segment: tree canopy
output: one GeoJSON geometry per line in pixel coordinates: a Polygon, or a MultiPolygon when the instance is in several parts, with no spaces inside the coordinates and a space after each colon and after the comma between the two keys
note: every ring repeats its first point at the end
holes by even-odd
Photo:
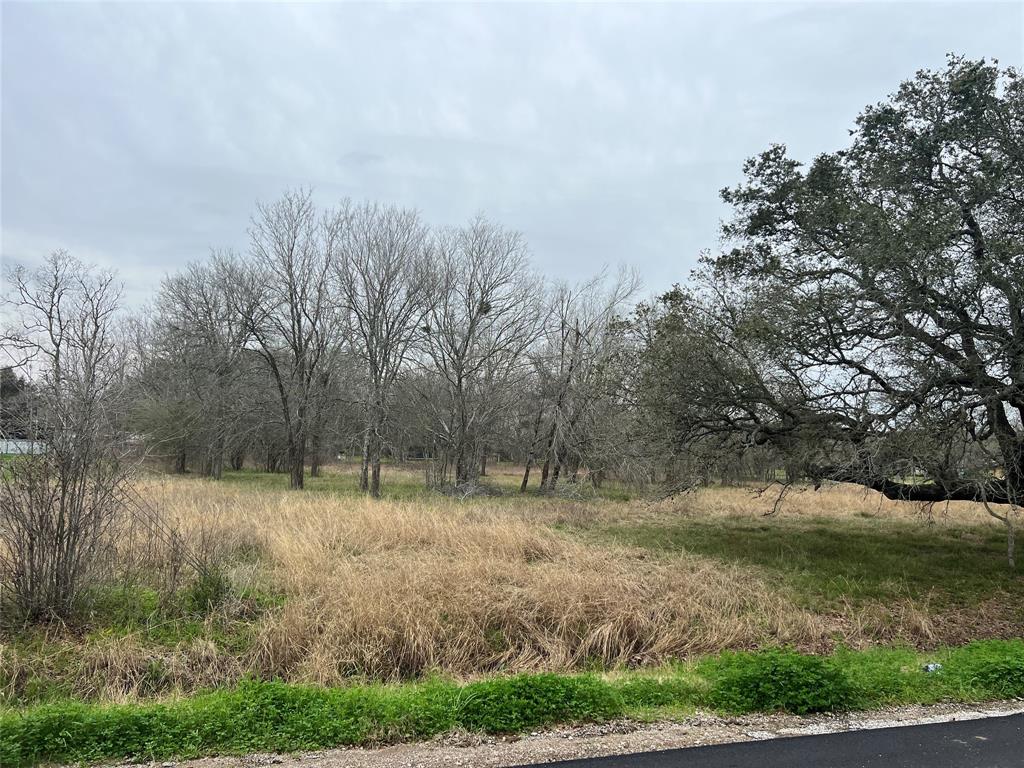
{"type": "Polygon", "coordinates": [[[804,477],[855,482],[896,498],[926,501],[967,500],[1020,504],[1024,492],[1024,84],[1018,71],[951,56],[945,70],[920,72],[886,100],[861,112],[847,148],[820,155],[805,167],[777,144],[745,163],[743,182],[721,193],[734,215],[723,226],[724,249],[716,256],[706,255],[691,286],[663,296],[652,325],[642,372],[648,404],[663,409],[668,437],[678,451],[710,446],[731,452],[770,446],[804,477]]]}

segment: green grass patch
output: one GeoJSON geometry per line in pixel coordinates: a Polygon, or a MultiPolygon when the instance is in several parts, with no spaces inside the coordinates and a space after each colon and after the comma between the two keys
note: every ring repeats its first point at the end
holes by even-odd
{"type": "Polygon", "coordinates": [[[122,585],[95,587],[84,594],[77,621],[79,626],[85,628],[85,639],[134,635],[144,644],[168,648],[200,638],[231,648],[240,648],[246,645],[251,634],[252,622],[244,620],[228,621],[216,614],[216,609],[229,599],[242,601],[250,614],[255,615],[282,603],[282,598],[252,588],[236,595],[226,575],[216,569],[192,579],[172,594],[163,594],[149,587],[138,585],[122,585]]]}
{"type": "Polygon", "coordinates": [[[186,583],[177,591],[167,594],[142,585],[107,585],[90,588],[81,599],[72,629],[50,625],[14,625],[13,630],[0,631],[0,707],[26,707],[97,694],[96,677],[103,674],[95,668],[95,661],[108,648],[117,656],[127,653],[132,664],[148,655],[154,660],[145,685],[138,686],[149,695],[162,695],[174,690],[175,683],[163,674],[162,658],[179,653],[197,641],[206,641],[226,657],[242,657],[249,653],[260,629],[257,619],[266,611],[283,604],[283,597],[252,588],[228,595],[230,587],[223,576],[214,572],[186,583]],[[233,601],[226,611],[217,608],[227,599],[233,601]]]}
{"type": "Polygon", "coordinates": [[[983,641],[926,655],[900,649],[844,650],[829,657],[814,657],[779,648],[755,653],[728,653],[655,671],[625,672],[607,676],[542,674],[492,678],[460,686],[445,680],[390,686],[354,686],[334,689],[247,680],[236,688],[173,701],[116,706],[67,702],[0,711],[0,766],[26,766],[40,763],[120,759],[149,760],[264,751],[287,752],[427,738],[458,727],[491,733],[509,733],[566,722],[600,721],[623,716],[638,717],[671,716],[700,707],[726,712],[780,711],[801,712],[845,710],[891,704],[929,703],[942,700],[975,701],[1024,695],[1024,641],[983,641]],[[942,668],[927,673],[924,663],[937,661],[942,668]]]}
{"type": "Polygon", "coordinates": [[[1011,572],[1006,565],[1004,532],[993,526],[943,527],[915,521],[787,518],[783,515],[769,520],[745,517],[685,518],[668,522],[612,525],[597,531],[598,537],[666,553],[688,552],[761,568],[783,584],[798,603],[813,610],[826,610],[840,601],[889,601],[900,598],[929,596],[935,606],[972,604],[1004,591],[1019,594],[1024,587],[1024,567],[1011,572]]]}

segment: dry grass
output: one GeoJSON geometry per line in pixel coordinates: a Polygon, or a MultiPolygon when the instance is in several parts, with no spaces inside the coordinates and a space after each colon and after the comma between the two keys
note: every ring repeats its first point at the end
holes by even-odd
{"type": "MultiPolygon", "coordinates": [[[[332,685],[355,679],[394,680],[438,672],[465,679],[494,671],[571,670],[651,665],[695,654],[784,643],[808,650],[898,642],[927,646],[984,636],[1020,634],[1000,595],[954,616],[932,607],[929,594],[899,594],[891,599],[834,600],[825,606],[811,604],[777,572],[762,564],[686,546],[691,529],[682,528],[683,546],[671,541],[662,549],[662,527],[677,521],[755,521],[773,509],[774,497],[744,488],[714,488],[664,502],[577,501],[532,497],[455,500],[436,494],[380,502],[342,493],[290,492],[250,484],[153,477],[139,490],[181,530],[190,546],[224,569],[236,596],[254,592],[272,598],[255,607],[244,600],[229,601],[207,616],[199,632],[174,642],[156,642],[144,632],[105,632],[84,638],[66,634],[44,644],[50,651],[0,644],[0,686],[22,691],[32,676],[69,678],[75,696],[120,701],[173,691],[186,693],[236,681],[245,674],[332,685]],[[651,529],[656,544],[627,544],[601,533],[616,527],[629,530],[651,529]],[[244,641],[223,642],[223,626],[244,627],[244,641]]],[[[926,511],[844,486],[790,493],[782,513],[789,522],[830,520],[845,530],[908,521],[924,524],[926,511]]],[[[126,543],[133,559],[148,562],[148,579],[174,584],[174,554],[140,536],[126,543]]],[[[950,510],[931,509],[933,524],[951,527],[989,525],[991,520],[978,505],[956,505],[950,510]]],[[[514,469],[495,481],[514,482],[514,469]]],[[[418,474],[407,472],[406,483],[419,482],[418,474]]]]}
{"type": "Polygon", "coordinates": [[[940,525],[998,525],[980,503],[954,502],[933,505],[891,500],[874,491],[850,484],[827,484],[816,490],[808,486],[794,486],[786,491],[781,503],[776,505],[783,486],[775,485],[766,487],[753,485],[719,486],[697,490],[658,503],[626,505],[615,510],[631,518],[642,516],[662,518],[666,515],[766,517],[777,515],[793,518],[826,518],[836,520],[862,519],[877,520],[924,521],[940,525]]]}
{"type": "Polygon", "coordinates": [[[64,636],[56,638],[41,651],[37,646],[23,651],[15,645],[0,644],[0,703],[22,699],[47,683],[60,684],[65,693],[79,699],[113,702],[125,702],[168,693],[187,694],[237,682],[247,673],[244,661],[209,640],[197,638],[170,648],[145,643],[136,635],[99,637],[87,643],[78,642],[72,637],[64,636]]]}
{"type": "Polygon", "coordinates": [[[215,541],[227,560],[233,552],[260,553],[262,565],[239,574],[246,586],[261,578],[263,586],[285,595],[284,606],[262,618],[249,666],[263,675],[328,684],[354,676],[388,680],[436,671],[465,676],[496,670],[557,669],[646,664],[695,653],[775,642],[822,642],[829,636],[829,623],[797,607],[742,568],[699,557],[658,558],[639,548],[584,543],[547,526],[551,504],[538,504],[538,519],[485,500],[468,505],[442,498],[416,502],[393,502],[240,490],[170,481],[151,485],[147,492],[198,541],[215,541]]]}
{"type": "Polygon", "coordinates": [[[687,551],[754,568],[756,572],[833,624],[835,640],[854,647],[891,643],[908,644],[921,648],[964,643],[977,638],[1020,636],[1024,629],[1024,615],[1019,608],[1024,576],[1019,567],[1012,573],[1005,562],[1005,529],[980,504],[963,502],[935,505],[893,501],[854,485],[827,485],[816,491],[807,487],[793,487],[778,506],[779,486],[761,492],[757,487],[712,487],[651,504],[636,503],[607,508],[593,525],[616,533],[613,539],[642,544],[655,551],[687,551]]]}

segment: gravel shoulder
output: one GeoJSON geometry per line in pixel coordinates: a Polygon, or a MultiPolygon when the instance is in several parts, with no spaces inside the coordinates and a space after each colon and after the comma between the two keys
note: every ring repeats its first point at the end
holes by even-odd
{"type": "Polygon", "coordinates": [[[968,706],[953,704],[905,707],[847,714],[810,716],[772,715],[729,717],[699,714],[677,721],[646,723],[623,720],[594,725],[558,728],[509,737],[490,737],[467,733],[450,733],[429,742],[397,745],[375,749],[347,748],[291,755],[256,754],[240,757],[214,757],[176,763],[162,762],[149,764],[158,768],[254,768],[276,764],[288,768],[442,768],[447,766],[500,767],[715,744],[973,719],[1024,712],[1024,701],[1011,701],[968,706]]]}

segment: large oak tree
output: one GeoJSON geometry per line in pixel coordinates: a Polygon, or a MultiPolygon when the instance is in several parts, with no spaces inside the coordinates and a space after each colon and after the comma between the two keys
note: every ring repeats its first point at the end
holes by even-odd
{"type": "Polygon", "coordinates": [[[819,156],[806,167],[775,145],[746,163],[744,182],[722,192],[735,214],[724,226],[725,251],[705,258],[694,286],[665,296],[647,353],[648,398],[668,411],[671,435],[677,447],[714,444],[734,450],[769,445],[806,476],[859,483],[892,498],[924,501],[969,500],[1019,507],[1024,497],[1024,83],[1019,72],[989,63],[951,57],[943,71],[921,71],[884,102],[866,108],[857,120],[848,148],[819,156]]]}

